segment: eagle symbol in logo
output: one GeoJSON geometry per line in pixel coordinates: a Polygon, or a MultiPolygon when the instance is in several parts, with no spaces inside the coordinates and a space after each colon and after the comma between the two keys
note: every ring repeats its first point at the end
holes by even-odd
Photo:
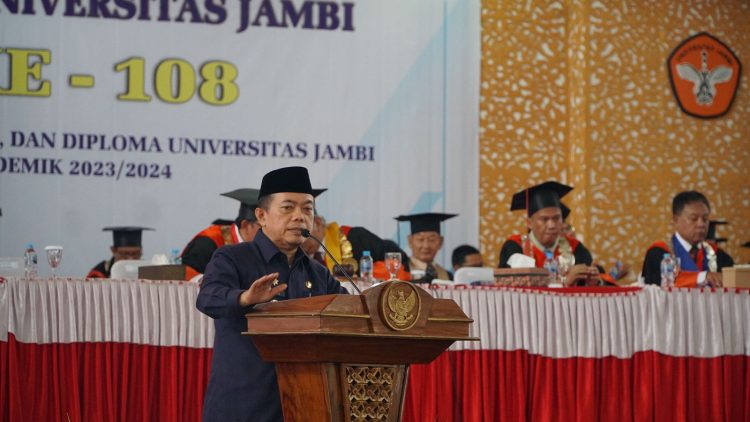
{"type": "Polygon", "coordinates": [[[416,297],[415,292],[411,292],[406,298],[403,290],[398,290],[395,295],[388,295],[387,299],[388,307],[393,312],[389,314],[389,318],[397,325],[402,326],[409,324],[414,319],[416,315],[411,313],[415,306],[416,302],[416,297]]]}
{"type": "Polygon", "coordinates": [[[702,49],[702,62],[700,70],[696,69],[691,63],[682,63],[677,66],[677,72],[681,79],[694,83],[693,92],[699,105],[706,106],[712,105],[716,94],[715,84],[724,83],[730,81],[732,77],[732,68],[720,65],[715,67],[709,71],[707,63],[707,52],[702,49]]]}

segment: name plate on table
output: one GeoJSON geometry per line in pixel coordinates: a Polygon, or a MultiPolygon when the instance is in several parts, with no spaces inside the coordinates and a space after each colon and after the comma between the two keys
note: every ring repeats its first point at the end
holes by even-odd
{"type": "Polygon", "coordinates": [[[142,266],[138,268],[138,279],[159,280],[185,280],[185,265],[152,265],[150,266],[142,266]]]}
{"type": "Polygon", "coordinates": [[[733,287],[750,288],[750,265],[736,265],[736,266],[722,269],[722,284],[726,287],[733,287]]]}
{"type": "Polygon", "coordinates": [[[543,268],[504,268],[502,269],[494,269],[495,284],[500,285],[514,287],[546,287],[549,282],[549,272],[543,268]]]}

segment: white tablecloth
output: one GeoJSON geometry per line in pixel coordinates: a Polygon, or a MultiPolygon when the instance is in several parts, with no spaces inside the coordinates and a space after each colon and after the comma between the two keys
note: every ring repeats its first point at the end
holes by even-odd
{"type": "Polygon", "coordinates": [[[7,332],[13,332],[18,342],[39,344],[88,342],[112,342],[162,346],[181,346],[199,348],[212,348],[214,335],[213,320],[196,310],[195,303],[198,291],[198,285],[182,282],[138,280],[62,279],[10,279],[0,285],[0,339],[7,340],[7,332]]]}

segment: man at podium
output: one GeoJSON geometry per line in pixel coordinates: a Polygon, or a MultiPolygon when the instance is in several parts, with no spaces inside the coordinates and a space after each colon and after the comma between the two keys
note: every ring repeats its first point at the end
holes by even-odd
{"type": "Polygon", "coordinates": [[[253,305],[273,300],[280,300],[346,292],[325,267],[307,256],[300,247],[305,239],[300,232],[313,229],[314,197],[307,169],[300,167],[288,167],[271,171],[263,176],[256,215],[260,228],[253,241],[223,247],[217,250],[207,267],[197,300],[197,308],[214,319],[215,336],[211,372],[204,402],[203,421],[282,421],[283,417],[274,365],[263,361],[250,337],[240,334],[246,330],[245,314],[252,311],[253,305]]]}

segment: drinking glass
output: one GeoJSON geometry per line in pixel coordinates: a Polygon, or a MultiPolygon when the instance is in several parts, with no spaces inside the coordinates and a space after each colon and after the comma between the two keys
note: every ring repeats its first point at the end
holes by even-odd
{"type": "Polygon", "coordinates": [[[390,277],[389,280],[396,280],[396,276],[401,266],[401,252],[387,252],[385,255],[385,265],[390,277]]]}
{"type": "Polygon", "coordinates": [[[56,268],[60,265],[62,257],[63,247],[61,246],[46,246],[45,249],[47,256],[47,261],[51,268],[53,280],[56,278],[56,268]]]}
{"type": "Polygon", "coordinates": [[[558,267],[560,278],[560,283],[564,286],[566,283],[566,278],[570,270],[575,264],[575,256],[570,253],[566,252],[561,254],[557,257],[558,263],[558,267]]]}

